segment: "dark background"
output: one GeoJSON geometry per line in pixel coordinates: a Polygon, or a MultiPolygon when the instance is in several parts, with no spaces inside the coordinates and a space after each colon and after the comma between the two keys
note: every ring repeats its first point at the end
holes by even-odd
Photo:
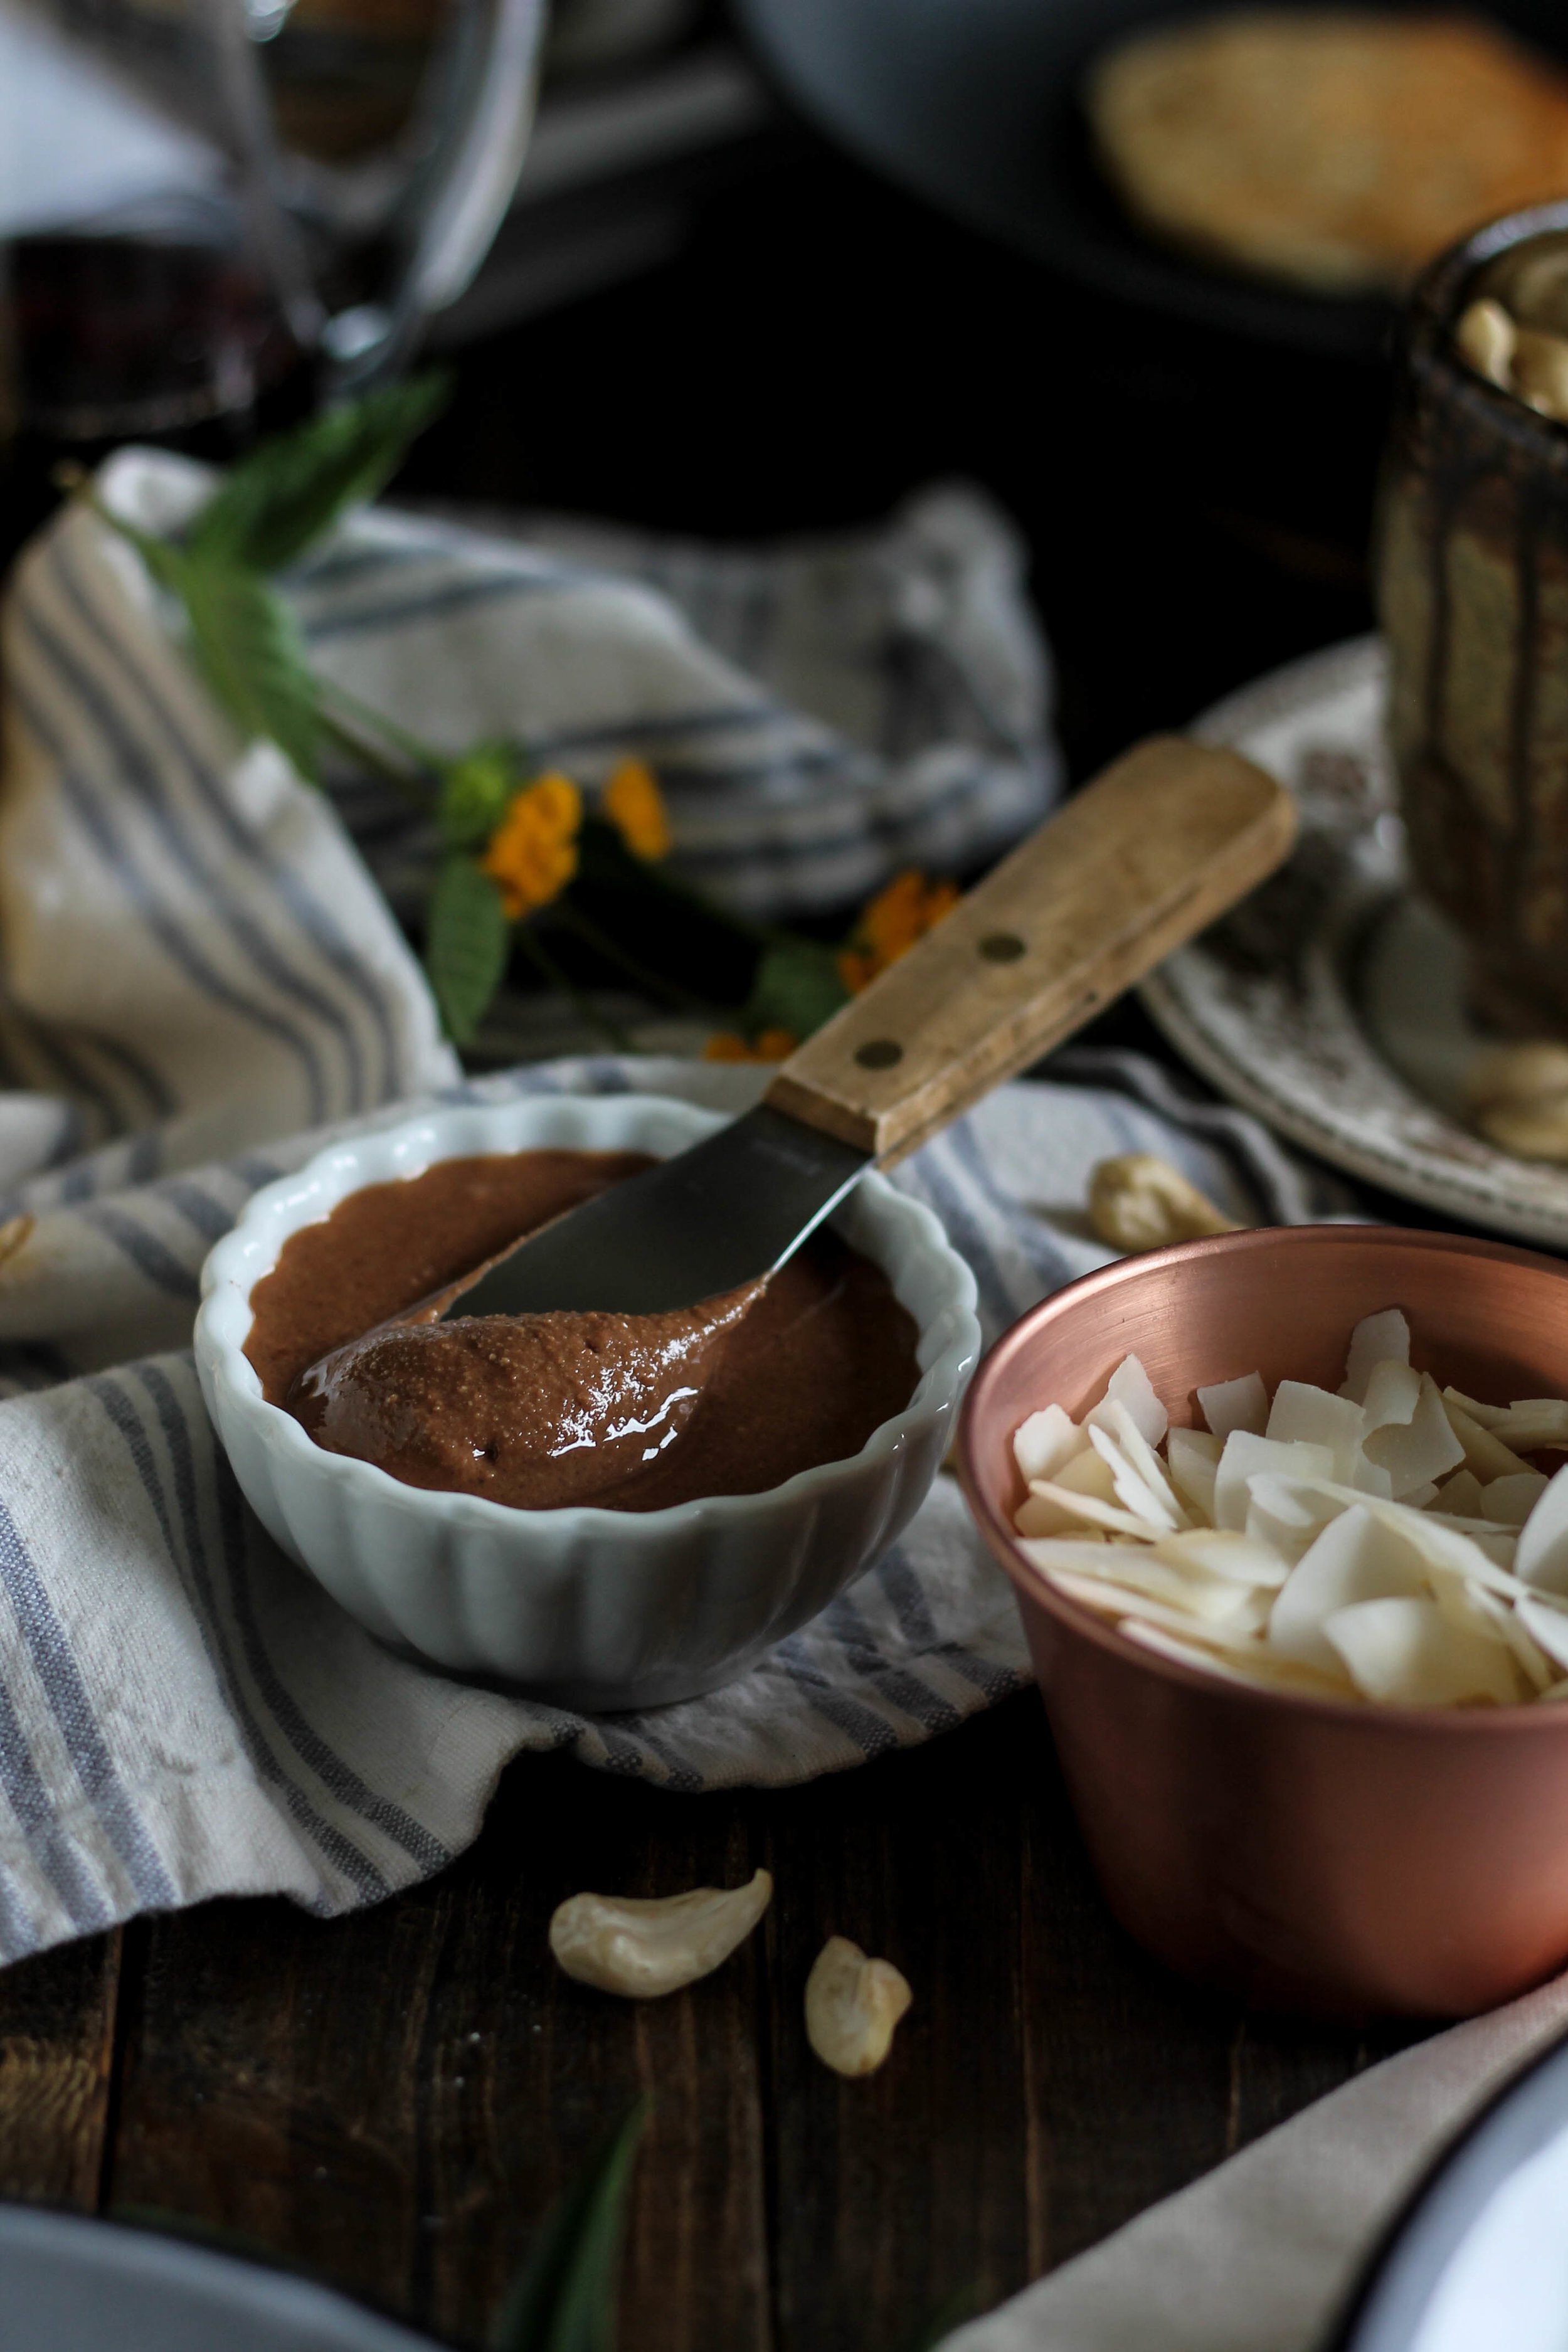
{"type": "Polygon", "coordinates": [[[988,488],[1024,527],[1033,555],[1033,591],[1058,661],[1061,732],[1076,781],[1150,728],[1183,723],[1218,694],[1286,658],[1371,625],[1363,560],[1387,393],[1384,365],[1288,352],[1132,310],[1059,279],[879,182],[786,115],[695,207],[686,250],[657,271],[464,349],[455,404],[416,453],[399,488],[411,492],[568,509],[698,535],[741,540],[872,520],[925,481],[961,475],[988,488]]]}

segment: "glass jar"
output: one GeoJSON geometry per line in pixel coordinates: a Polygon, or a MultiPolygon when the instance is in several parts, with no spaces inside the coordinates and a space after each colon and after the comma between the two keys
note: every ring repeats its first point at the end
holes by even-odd
{"type": "Polygon", "coordinates": [[[1374,553],[1376,597],[1390,658],[1390,728],[1414,880],[1458,929],[1469,952],[1475,1010],[1496,1027],[1521,1034],[1568,1028],[1568,428],[1485,376],[1459,351],[1455,330],[1470,303],[1489,295],[1522,324],[1568,335],[1568,203],[1557,202],[1491,224],[1437,258],[1415,288],[1405,316],[1374,553]]]}

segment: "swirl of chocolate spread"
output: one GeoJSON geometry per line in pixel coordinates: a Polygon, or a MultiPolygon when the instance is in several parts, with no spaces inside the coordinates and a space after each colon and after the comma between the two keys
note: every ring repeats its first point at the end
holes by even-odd
{"type": "Polygon", "coordinates": [[[351,1193],[327,1218],[289,1236],[275,1270],[256,1286],[247,1351],[269,1401],[285,1406],[323,1448],[372,1461],[408,1485],[475,1494],[527,1509],[585,1504],[642,1512],[705,1495],[764,1491],[803,1468],[856,1454],[875,1428],[907,1405],[918,1377],[915,1327],[879,1268],[829,1233],[815,1236],[777,1275],[685,1310],[656,1316],[574,1313],[434,1319],[458,1283],[520,1234],[649,1163],[643,1155],[536,1151],[439,1162],[421,1176],[351,1193]]]}

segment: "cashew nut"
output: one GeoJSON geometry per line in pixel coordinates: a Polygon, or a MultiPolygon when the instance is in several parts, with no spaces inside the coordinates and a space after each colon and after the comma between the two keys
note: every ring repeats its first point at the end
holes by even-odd
{"type": "Polygon", "coordinates": [[[1557,420],[1568,420],[1568,339],[1535,328],[1517,328],[1511,371],[1512,387],[1535,410],[1557,420]]]}
{"type": "Polygon", "coordinates": [[[1129,1253],[1150,1250],[1180,1241],[1237,1231],[1238,1227],[1173,1164],[1153,1153],[1130,1153],[1102,1160],[1092,1170],[1089,1196],[1089,1218],[1098,1237],[1111,1246],[1129,1253]]]}
{"type": "Polygon", "coordinates": [[[1465,1096],[1478,1130],[1500,1148],[1521,1159],[1568,1161],[1568,1045],[1548,1039],[1487,1050],[1477,1055],[1465,1074],[1465,1096]]]}
{"type": "Polygon", "coordinates": [[[1472,302],[1460,316],[1454,335],[1461,352],[1479,373],[1500,388],[1510,388],[1510,372],[1515,351],[1517,331],[1511,315],[1495,299],[1484,299],[1472,302]]]}
{"type": "Polygon", "coordinates": [[[874,2072],[888,2056],[895,2028],[912,2000],[911,1990],[902,1974],[888,1961],[868,1958],[855,1943],[836,1935],[827,1941],[810,1972],[805,1993],[805,2022],[811,2047],[826,2064],[842,2075],[855,2077],[874,2072]]]}
{"type": "Polygon", "coordinates": [[[550,1920],[549,1941],[555,1958],[567,1975],[605,1990],[632,1998],[657,1998],[698,1980],[716,1969],[751,1933],[766,1910],[773,1888],[770,1873],[760,1868],[747,1885],[729,1890],[704,1887],[665,1898],[616,1898],[584,1892],[562,1903],[550,1920]]]}

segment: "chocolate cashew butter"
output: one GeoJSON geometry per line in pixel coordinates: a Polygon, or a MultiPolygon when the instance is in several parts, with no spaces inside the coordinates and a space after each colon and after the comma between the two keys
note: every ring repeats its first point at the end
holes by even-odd
{"type": "Polygon", "coordinates": [[[294,1413],[320,1446],[373,1462],[410,1486],[472,1493],[527,1509],[584,1504],[643,1512],[704,1496],[762,1492],[807,1467],[857,1454],[875,1428],[906,1406],[917,1382],[916,1328],[880,1269],[829,1232],[813,1237],[777,1275],[682,1311],[651,1316],[571,1313],[435,1319],[460,1280],[523,1234],[652,1163],[643,1155],[541,1150],[442,1161],[416,1178],[363,1188],[288,1240],[274,1271],[257,1285],[246,1351],[269,1401],[294,1413]]]}

